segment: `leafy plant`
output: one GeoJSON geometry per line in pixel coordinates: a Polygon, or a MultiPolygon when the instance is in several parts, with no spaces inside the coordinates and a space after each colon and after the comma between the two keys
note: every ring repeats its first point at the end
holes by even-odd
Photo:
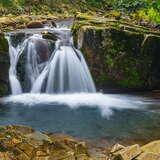
{"type": "Polygon", "coordinates": [[[11,0],[1,0],[1,2],[0,2],[3,7],[13,6],[11,5],[13,5],[13,1],[11,0]]]}

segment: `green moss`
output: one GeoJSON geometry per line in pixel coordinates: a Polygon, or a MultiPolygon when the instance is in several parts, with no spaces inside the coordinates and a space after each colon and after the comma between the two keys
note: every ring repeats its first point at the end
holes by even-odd
{"type": "Polygon", "coordinates": [[[79,37],[79,31],[84,32],[84,40],[82,48],[83,52],[85,55],[94,78],[97,85],[110,84],[107,82],[112,82],[120,86],[128,88],[143,88],[147,86],[151,85],[151,77],[153,73],[151,71],[155,63],[157,67],[154,72],[155,74],[158,70],[158,61],[153,59],[153,54],[158,58],[158,50],[160,36],[160,32],[156,31],[153,31],[148,28],[130,24],[126,22],[114,20],[102,19],[92,18],[94,19],[84,19],[80,21],[76,21],[74,25],[74,33],[76,41],[79,37]]]}
{"type": "Polygon", "coordinates": [[[4,34],[0,34],[0,52],[3,53],[8,52],[8,43],[4,36],[4,34]]]}
{"type": "Polygon", "coordinates": [[[0,83],[0,96],[6,95],[8,92],[8,88],[6,84],[0,83]]]}

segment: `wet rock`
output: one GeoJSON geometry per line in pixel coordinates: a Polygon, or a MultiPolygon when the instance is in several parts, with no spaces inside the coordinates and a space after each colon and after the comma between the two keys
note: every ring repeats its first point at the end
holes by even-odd
{"type": "Polygon", "coordinates": [[[43,34],[43,38],[46,39],[56,41],[57,40],[57,36],[54,34],[48,32],[44,32],[43,34]]]}
{"type": "Polygon", "coordinates": [[[155,28],[160,29],[160,24],[157,24],[155,27],[155,28]]]}
{"type": "Polygon", "coordinates": [[[26,25],[28,29],[29,28],[43,28],[44,26],[44,24],[42,22],[38,21],[35,21],[31,22],[26,25]]]}
{"type": "Polygon", "coordinates": [[[24,25],[21,25],[17,26],[17,29],[25,29],[27,27],[24,25]]]}
{"type": "Polygon", "coordinates": [[[53,27],[57,27],[55,21],[52,20],[51,23],[53,27]]]}

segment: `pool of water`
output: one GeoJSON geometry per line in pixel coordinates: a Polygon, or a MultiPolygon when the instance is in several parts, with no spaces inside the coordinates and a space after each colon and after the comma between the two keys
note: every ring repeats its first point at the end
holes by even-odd
{"type": "Polygon", "coordinates": [[[124,139],[128,139],[132,140],[136,139],[141,140],[151,140],[160,138],[160,105],[159,100],[155,100],[138,96],[124,95],[109,94],[103,95],[105,94],[73,94],[58,95],[36,94],[24,94],[16,96],[10,96],[2,99],[0,106],[0,125],[18,124],[19,125],[27,125],[41,131],[59,133],[67,134],[83,139],[95,140],[104,139],[108,141],[119,141],[124,139]]]}

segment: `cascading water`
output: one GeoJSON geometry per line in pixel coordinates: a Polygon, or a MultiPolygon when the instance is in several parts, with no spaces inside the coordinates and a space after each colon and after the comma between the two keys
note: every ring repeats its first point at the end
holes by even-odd
{"type": "Polygon", "coordinates": [[[58,39],[55,44],[55,48],[53,52],[49,56],[49,50],[48,45],[46,39],[43,39],[41,34],[33,34],[26,38],[23,42],[19,43],[16,47],[12,44],[12,40],[11,36],[7,36],[9,44],[10,63],[9,76],[10,83],[12,94],[19,94],[23,92],[23,88],[19,79],[17,75],[17,65],[19,61],[19,57],[22,55],[25,55],[25,73],[26,81],[29,85],[28,92],[35,93],[70,93],[87,92],[91,93],[96,91],[95,86],[90,73],[87,65],[83,56],[81,52],[74,47],[71,33],[70,29],[59,29],[55,28],[48,31],[55,35],[56,35],[58,39]]]}
{"type": "Polygon", "coordinates": [[[92,78],[82,53],[73,46],[71,31],[69,29],[59,28],[45,28],[41,29],[32,29],[20,31],[20,33],[23,32],[21,38],[13,33],[6,34],[9,44],[10,63],[9,76],[10,84],[13,95],[1,99],[1,118],[0,125],[6,125],[15,124],[31,126],[37,129],[45,132],[66,133],[79,138],[88,138],[96,140],[97,139],[101,144],[104,137],[113,142],[113,139],[118,141],[125,138],[133,140],[137,138],[145,139],[147,135],[155,139],[159,138],[159,116],[159,100],[157,101],[139,96],[106,94],[97,93],[92,78]],[[43,38],[42,33],[45,31],[50,32],[53,40],[52,42],[43,38]],[[135,132],[132,131],[134,127],[135,132]],[[55,44],[55,38],[57,39],[55,44]]]}

